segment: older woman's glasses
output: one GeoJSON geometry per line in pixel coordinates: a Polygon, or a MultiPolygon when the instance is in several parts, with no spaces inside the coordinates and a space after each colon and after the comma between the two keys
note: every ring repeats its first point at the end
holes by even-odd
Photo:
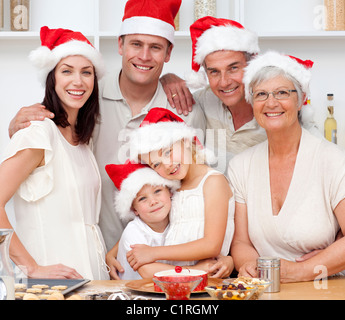
{"type": "Polygon", "coordinates": [[[280,90],[269,92],[261,90],[260,91],[256,91],[251,93],[251,94],[253,97],[254,101],[266,101],[271,93],[275,99],[280,100],[288,99],[290,97],[290,93],[293,92],[297,92],[297,90],[280,90]]]}

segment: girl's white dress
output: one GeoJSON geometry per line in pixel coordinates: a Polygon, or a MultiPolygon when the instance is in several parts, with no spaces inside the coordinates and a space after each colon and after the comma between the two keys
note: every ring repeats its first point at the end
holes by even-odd
{"type": "MultiPolygon", "coordinates": [[[[196,188],[189,190],[184,190],[175,192],[172,203],[172,208],[170,214],[170,226],[165,241],[165,245],[177,245],[203,238],[204,234],[204,224],[205,220],[203,187],[205,182],[209,176],[222,173],[215,170],[209,170],[205,175],[196,188]]],[[[221,251],[221,255],[228,255],[234,231],[234,197],[230,197],[228,209],[228,217],[225,237],[221,251]]],[[[193,265],[198,261],[169,261],[170,264],[179,265],[193,265]]]]}
{"type": "Polygon", "coordinates": [[[5,153],[5,160],[13,156],[21,150],[29,148],[44,149],[45,155],[45,165],[35,169],[21,185],[14,196],[14,205],[16,221],[16,232],[25,247],[39,265],[43,266],[60,263],[76,269],[86,279],[109,279],[105,261],[105,248],[103,238],[98,225],[100,206],[101,183],[97,165],[89,146],[82,144],[74,146],[67,142],[52,120],[47,119],[43,121],[33,121],[29,127],[19,131],[13,136],[5,153]]]}
{"type": "Polygon", "coordinates": [[[228,172],[230,181],[235,191],[235,201],[247,205],[248,228],[250,240],[260,256],[276,256],[293,261],[297,258],[313,250],[325,248],[334,242],[339,226],[334,211],[339,202],[345,198],[345,153],[337,147],[324,139],[319,139],[303,129],[293,175],[285,201],[278,215],[273,215],[272,211],[270,185],[268,154],[268,140],[247,150],[230,160],[228,172]]]}

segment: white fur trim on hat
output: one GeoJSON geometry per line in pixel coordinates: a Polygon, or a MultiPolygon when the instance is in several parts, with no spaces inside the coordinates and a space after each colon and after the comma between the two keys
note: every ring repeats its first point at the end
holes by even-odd
{"type": "Polygon", "coordinates": [[[95,68],[98,79],[102,78],[105,72],[105,68],[102,56],[98,51],[86,42],[76,40],[72,40],[56,47],[52,50],[45,46],[42,46],[34,50],[30,53],[29,58],[33,64],[38,70],[38,76],[40,81],[42,85],[45,85],[47,77],[50,71],[54,69],[61,59],[71,55],[81,55],[85,57],[91,61],[95,68]]]}
{"type": "Polygon", "coordinates": [[[212,26],[201,35],[198,39],[196,46],[194,61],[200,65],[202,65],[206,56],[211,53],[217,51],[223,50],[240,51],[246,52],[254,54],[260,51],[258,44],[258,38],[256,34],[246,29],[242,29],[228,25],[226,26],[212,26]]]}
{"type": "Polygon", "coordinates": [[[311,73],[309,69],[306,68],[299,63],[294,59],[290,58],[290,57],[274,51],[269,51],[258,56],[249,62],[248,66],[245,69],[243,80],[245,87],[245,96],[247,101],[250,102],[250,88],[249,86],[258,71],[265,67],[277,67],[283,70],[299,82],[303,91],[308,97],[309,93],[309,85],[311,77],[311,73]]]}
{"type": "Polygon", "coordinates": [[[175,33],[174,27],[170,24],[162,20],[150,17],[144,16],[135,16],[130,18],[126,19],[122,22],[120,31],[119,36],[129,34],[145,34],[159,36],[164,38],[174,44],[174,31],[175,33]]]}
{"type": "Polygon", "coordinates": [[[134,219],[135,215],[131,208],[133,201],[142,187],[147,184],[155,186],[167,186],[173,192],[180,188],[180,180],[169,180],[162,177],[151,168],[143,168],[137,170],[132,173],[122,182],[120,190],[116,192],[115,197],[115,208],[119,215],[121,219],[126,222],[130,220],[134,219]]]}
{"type": "Polygon", "coordinates": [[[208,82],[207,77],[204,70],[200,68],[198,72],[194,71],[190,71],[192,72],[186,74],[185,76],[185,80],[187,85],[190,89],[197,89],[202,88],[207,86],[208,82]]]}
{"type": "Polygon", "coordinates": [[[138,161],[138,154],[146,154],[152,151],[159,150],[163,148],[167,147],[180,140],[186,138],[192,141],[196,135],[196,130],[193,128],[188,126],[183,122],[158,122],[156,123],[148,124],[138,128],[132,132],[129,136],[129,140],[130,154],[129,158],[133,161],[138,161]]]}

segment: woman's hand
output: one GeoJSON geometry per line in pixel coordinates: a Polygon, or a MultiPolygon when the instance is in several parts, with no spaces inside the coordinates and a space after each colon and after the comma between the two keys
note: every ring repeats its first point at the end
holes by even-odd
{"type": "Polygon", "coordinates": [[[258,275],[256,265],[256,260],[252,260],[252,261],[245,262],[240,268],[238,274],[238,276],[251,277],[257,277],[258,275]]]}
{"type": "Polygon", "coordinates": [[[127,252],[126,257],[127,255],[127,260],[130,265],[133,269],[135,271],[137,271],[141,266],[146,264],[155,262],[157,260],[153,255],[153,248],[149,246],[142,244],[134,244],[136,245],[131,245],[132,250],[127,252]]]}
{"type": "Polygon", "coordinates": [[[57,279],[79,279],[84,278],[74,269],[66,266],[62,264],[54,264],[56,265],[42,266],[38,265],[30,272],[26,275],[30,278],[36,278],[57,279]]]}

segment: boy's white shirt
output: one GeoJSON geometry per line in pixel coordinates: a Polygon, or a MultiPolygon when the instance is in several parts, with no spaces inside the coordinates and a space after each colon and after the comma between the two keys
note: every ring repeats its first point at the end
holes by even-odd
{"type": "Polygon", "coordinates": [[[126,253],[131,250],[130,246],[136,244],[144,244],[150,246],[163,246],[165,241],[165,237],[167,232],[169,228],[169,224],[166,228],[163,233],[158,233],[153,230],[137,216],[130,222],[129,222],[122,234],[119,244],[117,259],[123,267],[124,271],[123,273],[119,273],[119,278],[126,280],[133,280],[142,279],[139,273],[133,270],[129,264],[126,257],[126,253]]]}

